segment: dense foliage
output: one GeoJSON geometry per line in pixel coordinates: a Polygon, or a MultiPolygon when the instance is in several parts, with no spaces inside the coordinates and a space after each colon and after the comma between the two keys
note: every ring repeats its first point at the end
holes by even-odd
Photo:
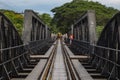
{"type": "MultiPolygon", "coordinates": [[[[69,3],[63,4],[62,6],[58,7],[55,8],[50,11],[54,12],[54,17],[52,18],[49,14],[45,13],[43,14],[39,14],[40,18],[44,21],[43,22],[49,26],[53,33],[57,33],[59,31],[63,33],[67,32],[72,24],[77,21],[84,12],[88,10],[95,10],[96,14],[97,27],[96,28],[97,35],[99,36],[103,28],[103,27],[112,16],[117,12],[118,12],[118,10],[111,7],[106,7],[105,5],[99,4],[101,3],[85,0],[74,0],[69,3]]],[[[22,34],[23,24],[23,15],[10,10],[6,10],[0,9],[0,12],[4,13],[12,22],[13,23],[20,34],[20,35],[22,34]]]]}
{"type": "MultiPolygon", "coordinates": [[[[15,12],[11,10],[8,10],[0,9],[0,13],[1,11],[5,16],[9,17],[8,18],[13,24],[19,33],[21,36],[22,34],[23,24],[23,20],[24,16],[21,14],[15,12]]],[[[50,27],[52,31],[52,32],[57,33],[58,31],[55,25],[53,24],[51,24],[52,18],[49,14],[45,13],[43,14],[41,14],[40,17],[43,21],[44,23],[48,25],[48,27],[50,27]]]]}
{"type": "Polygon", "coordinates": [[[47,25],[51,30],[53,33],[57,33],[58,31],[58,29],[57,29],[55,24],[52,24],[52,18],[49,14],[45,13],[39,15],[41,19],[42,19],[45,24],[47,24],[47,25]]]}
{"type": "Polygon", "coordinates": [[[106,7],[105,5],[99,4],[101,3],[85,0],[73,0],[72,2],[68,3],[65,4],[59,7],[57,7],[51,10],[55,14],[53,20],[55,24],[56,22],[57,27],[59,27],[62,33],[68,32],[66,31],[70,28],[71,24],[75,24],[73,23],[78,20],[83,13],[88,10],[95,10],[96,14],[97,27],[98,26],[102,26],[106,24],[107,22],[118,10],[115,9],[111,7],[106,7]]]}
{"type": "Polygon", "coordinates": [[[97,26],[96,29],[96,33],[97,37],[100,37],[100,35],[104,27],[105,26],[97,26]]]}
{"type": "Polygon", "coordinates": [[[49,26],[51,26],[52,17],[48,14],[46,13],[41,14],[39,15],[40,17],[43,21],[43,22],[49,26]]]}
{"type": "Polygon", "coordinates": [[[22,34],[23,24],[23,15],[22,15],[10,10],[5,10],[1,9],[0,12],[4,13],[10,20],[14,25],[18,31],[20,35],[22,34]]]}

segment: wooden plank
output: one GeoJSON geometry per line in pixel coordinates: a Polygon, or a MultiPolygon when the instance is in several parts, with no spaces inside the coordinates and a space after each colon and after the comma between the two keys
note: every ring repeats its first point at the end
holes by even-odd
{"type": "MultiPolygon", "coordinates": [[[[38,79],[42,73],[46,65],[47,61],[47,59],[41,59],[32,71],[25,79],[26,80],[38,80],[38,79]]],[[[45,54],[45,57],[49,57],[51,55],[52,51],[53,50],[55,45],[52,45],[49,49],[45,54]]],[[[53,43],[56,44],[56,42],[53,43]]],[[[34,57],[35,57],[35,56],[34,55],[34,57]]],[[[43,57],[43,56],[42,55],[42,57],[43,57]]]]}
{"type": "Polygon", "coordinates": [[[33,59],[48,59],[50,57],[43,55],[30,55],[30,58],[33,59]]]}
{"type": "Polygon", "coordinates": [[[24,78],[13,78],[10,80],[24,80],[24,78]]]}
{"type": "Polygon", "coordinates": [[[40,60],[40,61],[35,67],[32,71],[25,79],[26,80],[38,80],[39,77],[44,69],[45,65],[47,62],[47,60],[45,59],[44,59],[40,60]]]}
{"type": "Polygon", "coordinates": [[[75,69],[81,79],[82,80],[94,80],[89,74],[86,70],[81,64],[78,60],[73,59],[72,62],[75,69]]]}
{"type": "Polygon", "coordinates": [[[76,56],[75,54],[74,56],[70,56],[70,59],[88,59],[89,57],[90,56],[78,55],[76,56]]]}

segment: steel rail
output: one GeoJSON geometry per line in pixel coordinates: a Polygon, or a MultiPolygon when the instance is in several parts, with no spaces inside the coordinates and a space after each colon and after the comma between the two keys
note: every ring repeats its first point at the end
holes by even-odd
{"type": "MultiPolygon", "coordinates": [[[[62,46],[63,47],[61,47],[64,60],[65,66],[67,77],[68,80],[80,80],[80,79],[75,71],[75,70],[72,63],[70,59],[70,55],[69,57],[67,50],[65,50],[63,45],[61,41],[62,46]]],[[[42,75],[40,75],[40,79],[38,80],[51,80],[52,78],[53,69],[56,55],[56,53],[57,43],[56,46],[54,49],[51,53],[51,55],[47,63],[42,75]]]]}
{"type": "Polygon", "coordinates": [[[55,56],[54,57],[55,53],[55,52],[57,45],[58,44],[54,45],[54,48],[51,52],[51,54],[47,62],[46,67],[45,67],[43,72],[42,75],[38,76],[40,77],[40,80],[46,80],[46,78],[50,75],[48,75],[51,70],[50,71],[52,63],[52,62],[55,56]]]}
{"type": "Polygon", "coordinates": [[[70,75],[70,79],[73,80],[80,80],[80,78],[77,73],[76,73],[73,65],[71,61],[70,56],[69,56],[67,51],[64,47],[64,44],[62,42],[63,47],[62,45],[64,53],[64,57],[66,57],[66,62],[68,63],[66,63],[70,72],[68,74],[70,75]]]}

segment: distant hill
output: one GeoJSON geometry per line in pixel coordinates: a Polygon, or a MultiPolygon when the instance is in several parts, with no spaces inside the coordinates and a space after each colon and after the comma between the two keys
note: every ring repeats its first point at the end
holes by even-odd
{"type": "Polygon", "coordinates": [[[55,14],[53,18],[53,22],[56,23],[57,27],[60,28],[61,32],[65,33],[70,26],[72,24],[80,18],[80,17],[85,11],[90,10],[95,10],[96,14],[97,26],[101,26],[105,25],[108,21],[114,14],[118,12],[118,10],[111,7],[106,7],[106,6],[99,3],[100,2],[96,2],[85,0],[73,0],[72,2],[68,3],[65,4],[59,7],[55,7],[55,8],[51,10],[55,14]]]}
{"type": "Polygon", "coordinates": [[[0,9],[0,13],[1,12],[8,17],[10,21],[11,21],[18,31],[20,35],[22,34],[23,24],[23,15],[22,15],[11,10],[8,10],[0,9]]]}

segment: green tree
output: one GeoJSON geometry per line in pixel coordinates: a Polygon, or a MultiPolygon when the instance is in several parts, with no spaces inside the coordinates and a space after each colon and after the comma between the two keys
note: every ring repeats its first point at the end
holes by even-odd
{"type": "Polygon", "coordinates": [[[23,15],[19,14],[15,12],[14,11],[1,9],[0,12],[1,12],[8,17],[15,27],[20,35],[22,35],[23,23],[23,15]]]}
{"type": "Polygon", "coordinates": [[[96,29],[96,34],[98,38],[99,38],[102,31],[104,27],[105,26],[97,26],[96,29]]]}
{"type": "Polygon", "coordinates": [[[39,15],[43,22],[49,26],[51,26],[52,17],[48,14],[46,13],[41,14],[43,15],[39,15]]]}
{"type": "Polygon", "coordinates": [[[69,30],[70,26],[76,22],[85,11],[90,10],[95,10],[96,14],[96,16],[97,26],[101,26],[105,25],[112,16],[117,12],[118,12],[118,10],[111,7],[106,7],[106,6],[101,4],[97,2],[82,0],[75,0],[69,3],[67,3],[59,7],[55,7],[54,9],[50,10],[55,14],[53,18],[54,23],[58,26],[56,27],[62,27],[62,29],[60,28],[62,33],[68,32],[66,31],[69,30]]]}
{"type": "Polygon", "coordinates": [[[47,25],[51,30],[53,33],[57,33],[58,31],[58,29],[57,29],[55,24],[52,23],[52,16],[51,18],[50,14],[44,13],[40,15],[39,15],[42,20],[46,25],[47,23],[47,25]]]}

